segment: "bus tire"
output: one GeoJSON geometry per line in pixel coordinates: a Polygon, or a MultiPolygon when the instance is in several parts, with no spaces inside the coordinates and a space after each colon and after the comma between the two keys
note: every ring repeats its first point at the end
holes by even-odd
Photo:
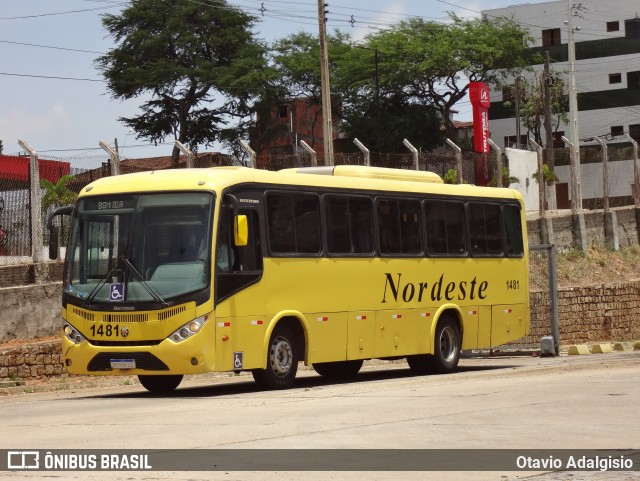
{"type": "Polygon", "coordinates": [[[313,366],[314,370],[319,374],[326,377],[341,378],[348,378],[356,376],[363,364],[363,360],[349,360],[347,361],[343,361],[319,363],[314,363],[313,366]]]}
{"type": "Polygon", "coordinates": [[[297,371],[299,359],[298,343],[291,328],[286,325],[283,324],[276,326],[271,336],[269,344],[269,350],[267,354],[267,369],[256,369],[252,371],[253,378],[261,387],[269,389],[285,389],[291,387],[294,381],[297,371]]]}
{"type": "Polygon", "coordinates": [[[176,389],[183,379],[183,375],[139,375],[138,378],[143,387],[144,387],[149,391],[153,393],[168,393],[176,389]]]}
{"type": "Polygon", "coordinates": [[[461,352],[461,344],[462,342],[460,330],[456,321],[452,317],[448,316],[442,318],[438,324],[434,341],[434,355],[429,359],[434,373],[442,374],[452,372],[457,368],[461,352]]]}

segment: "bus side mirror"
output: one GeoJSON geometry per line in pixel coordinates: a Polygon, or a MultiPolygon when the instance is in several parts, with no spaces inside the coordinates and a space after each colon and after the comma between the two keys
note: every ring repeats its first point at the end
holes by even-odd
{"type": "Polygon", "coordinates": [[[235,215],[234,218],[234,245],[238,247],[246,246],[248,243],[248,223],[246,215],[235,215]]]}
{"type": "Polygon", "coordinates": [[[53,260],[57,259],[58,255],[59,245],[59,227],[56,225],[51,225],[49,231],[50,231],[49,250],[49,259],[53,260]]]}
{"type": "Polygon", "coordinates": [[[58,207],[52,212],[50,214],[47,221],[47,225],[49,229],[50,234],[49,249],[49,258],[53,260],[57,259],[58,255],[59,245],[59,226],[53,224],[53,220],[56,216],[61,215],[71,215],[73,211],[74,205],[68,205],[66,206],[58,207]]]}

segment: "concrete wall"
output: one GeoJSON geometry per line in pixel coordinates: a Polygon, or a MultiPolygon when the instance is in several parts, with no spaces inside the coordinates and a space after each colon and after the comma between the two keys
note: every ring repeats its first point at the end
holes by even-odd
{"type": "Polygon", "coordinates": [[[6,288],[0,288],[0,309],[2,313],[0,317],[0,342],[15,339],[30,339],[54,335],[58,333],[61,327],[61,282],[6,288]]]}
{"type": "MultiPolygon", "coordinates": [[[[573,230],[573,222],[570,211],[547,211],[545,222],[550,223],[552,235],[548,242],[554,244],[560,249],[568,249],[576,247],[573,230]]],[[[614,215],[616,221],[614,226],[619,242],[619,247],[626,247],[639,244],[638,236],[639,232],[636,220],[636,206],[623,206],[609,209],[614,215]]],[[[605,236],[605,218],[602,210],[590,210],[580,214],[584,219],[586,244],[593,244],[610,245],[605,236]]],[[[548,243],[543,238],[539,219],[537,214],[528,214],[528,238],[529,244],[548,243]]]]}

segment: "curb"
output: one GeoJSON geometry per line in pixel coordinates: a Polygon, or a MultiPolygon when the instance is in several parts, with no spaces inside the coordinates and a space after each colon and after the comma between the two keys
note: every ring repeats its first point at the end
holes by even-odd
{"type": "Polygon", "coordinates": [[[591,354],[587,345],[581,344],[583,345],[571,345],[569,346],[567,354],[570,355],[582,355],[591,354]]]}
{"type": "Polygon", "coordinates": [[[590,349],[587,344],[579,344],[569,345],[567,353],[569,355],[577,355],[598,354],[615,352],[624,352],[640,350],[640,341],[633,342],[625,342],[603,343],[592,344],[590,349]]]}
{"type": "Polygon", "coordinates": [[[614,352],[612,347],[611,344],[594,344],[591,349],[591,353],[594,354],[598,354],[614,352]]]}

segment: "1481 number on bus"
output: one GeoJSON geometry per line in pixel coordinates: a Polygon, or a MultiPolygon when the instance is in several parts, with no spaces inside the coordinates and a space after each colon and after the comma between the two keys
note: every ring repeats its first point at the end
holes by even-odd
{"type": "Polygon", "coordinates": [[[518,289],[520,288],[519,284],[519,280],[508,280],[506,281],[507,289],[514,290],[518,289]]]}

